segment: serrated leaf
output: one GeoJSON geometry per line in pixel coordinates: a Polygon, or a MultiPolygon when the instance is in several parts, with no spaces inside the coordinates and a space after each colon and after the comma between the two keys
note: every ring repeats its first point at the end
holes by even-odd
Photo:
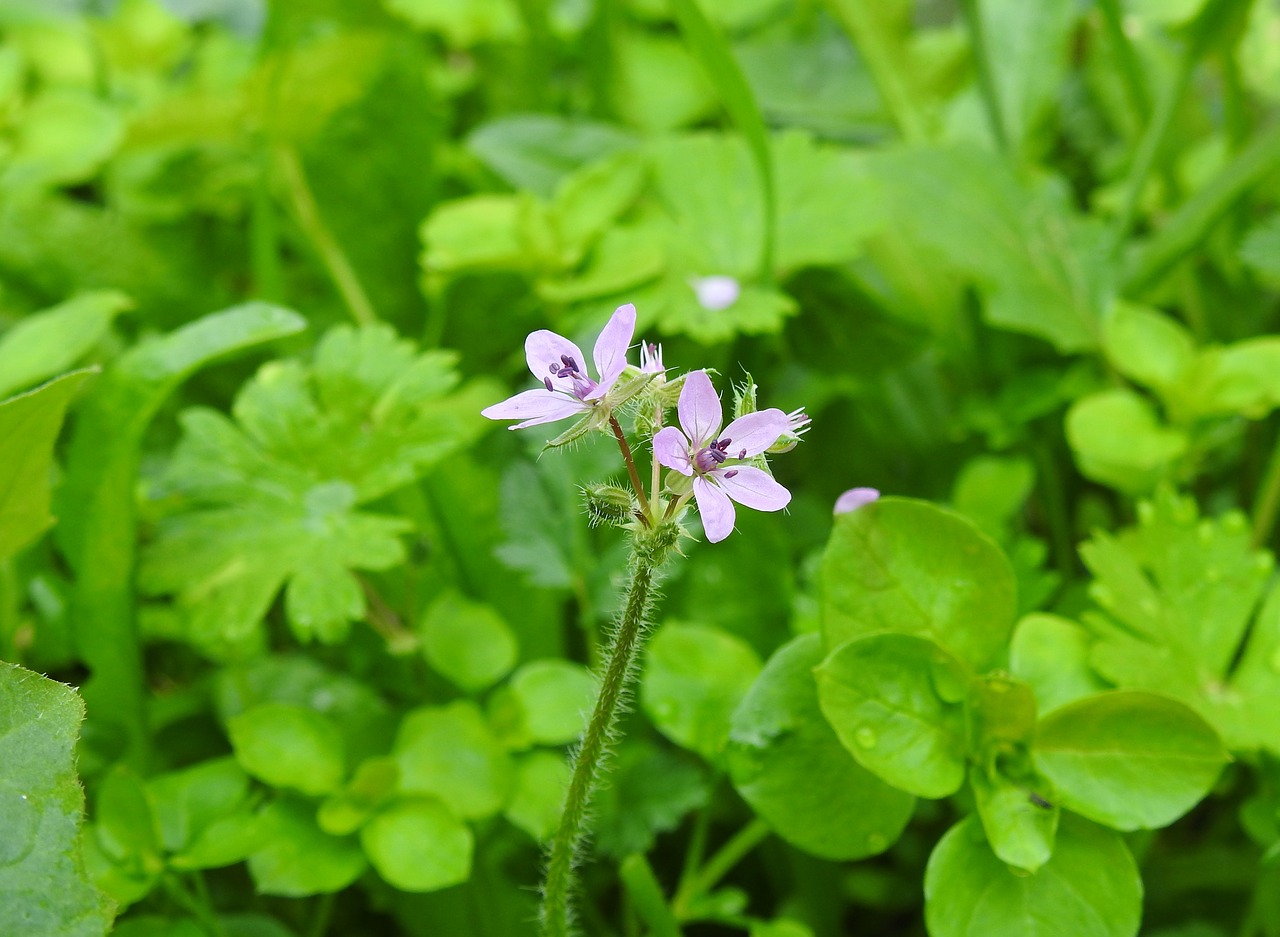
{"type": "Polygon", "coordinates": [[[80,851],[79,826],[83,817],[83,795],[75,771],[75,744],[84,708],[74,690],[9,663],[0,663],[0,826],[5,832],[0,838],[0,934],[44,934],[48,937],[100,937],[108,931],[113,915],[108,903],[87,879],[80,851]]]}
{"type": "Polygon", "coordinates": [[[269,363],[242,389],[234,404],[234,421],[204,408],[183,413],[184,435],[160,487],[183,497],[182,509],[162,521],[155,541],[143,558],[139,585],[148,594],[176,594],[193,641],[215,647],[240,645],[255,638],[260,621],[283,586],[287,617],[299,639],[338,642],[364,610],[364,594],[352,570],[385,570],[404,559],[400,535],[408,529],[407,521],[358,511],[357,507],[408,483],[482,433],[478,389],[457,391],[453,356],[440,352],[419,353],[386,326],[333,328],[320,343],[310,366],[294,361],[269,363]]]}
{"type": "Polygon", "coordinates": [[[915,801],[909,794],[892,787],[854,761],[822,714],[812,669],[822,661],[823,651],[820,637],[811,634],[794,639],[774,653],[733,716],[727,760],[734,786],[755,811],[784,839],[809,853],[829,859],[855,859],[880,854],[896,841],[910,818],[915,801]]]}

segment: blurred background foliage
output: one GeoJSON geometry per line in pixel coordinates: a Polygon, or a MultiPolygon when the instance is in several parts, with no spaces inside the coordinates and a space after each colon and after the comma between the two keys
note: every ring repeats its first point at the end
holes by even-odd
{"type": "MultiPolygon", "coordinates": [[[[758,382],[762,406],[807,407],[814,429],[778,469],[795,496],[788,516],[740,515],[738,535],[672,564],[650,666],[599,820],[583,913],[590,934],[744,933],[767,937],[924,933],[920,885],[930,848],[958,813],[952,801],[924,801],[892,822],[875,860],[840,864],[800,832],[766,839],[724,886],[679,871],[751,824],[752,812],[725,776],[730,715],[779,646],[820,626],[819,566],[837,493],[856,484],[952,505],[1000,545],[1012,561],[1019,610],[1078,615],[1110,567],[1076,545],[1139,521],[1138,503],[1177,487],[1208,515],[1244,510],[1245,550],[1272,547],[1279,504],[1280,296],[1280,8],[1271,0],[699,0],[711,32],[677,0],[0,0],[0,389],[16,394],[82,363],[102,366],[73,404],[53,483],[54,533],[5,544],[0,573],[0,657],[81,685],[88,705],[77,766],[87,792],[86,875],[120,909],[119,935],[528,934],[540,856],[592,682],[598,639],[614,612],[626,555],[614,531],[587,529],[577,486],[618,472],[604,443],[538,457],[542,436],[500,432],[477,412],[525,383],[522,339],[535,327],[588,337],[618,303],[636,303],[643,339],[664,342],[666,365],[758,382]],[[732,278],[729,298],[708,292],[708,278],[732,278]]],[[[1243,732],[1250,772],[1231,767],[1207,804],[1168,832],[1135,834],[1151,934],[1280,934],[1259,855],[1278,840],[1276,750],[1243,732]]]]}

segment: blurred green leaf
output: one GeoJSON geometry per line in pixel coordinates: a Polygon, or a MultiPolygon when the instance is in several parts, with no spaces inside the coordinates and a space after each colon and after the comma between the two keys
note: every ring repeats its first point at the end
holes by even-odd
{"type": "Polygon", "coordinates": [[[256,888],[261,894],[288,897],[298,897],[341,891],[361,876],[368,864],[359,843],[354,837],[333,837],[320,830],[314,820],[314,807],[303,801],[283,797],[267,805],[259,815],[264,837],[264,843],[248,857],[248,867],[256,888]]]}
{"type": "Polygon", "coordinates": [[[529,191],[544,199],[550,199],[561,181],[575,170],[591,162],[634,148],[636,141],[629,133],[615,125],[546,114],[503,116],[480,125],[467,137],[466,146],[513,187],[529,191]]]}
{"type": "Polygon", "coordinates": [[[312,796],[332,793],[339,787],[346,773],[345,755],[338,729],[324,715],[303,707],[284,703],[264,703],[241,712],[228,720],[228,733],[238,761],[249,774],[273,786],[293,788],[312,796]]]}
{"type": "Polygon", "coordinates": [[[0,398],[48,379],[74,365],[101,339],[116,316],[131,305],[128,298],[116,291],[97,291],[79,295],[57,306],[24,317],[0,337],[0,398]]]}
{"type": "Polygon", "coordinates": [[[474,819],[490,816],[502,809],[510,794],[513,781],[512,761],[491,731],[478,708],[468,701],[458,701],[443,707],[418,708],[406,715],[399,728],[393,753],[399,772],[398,790],[403,794],[437,797],[463,818],[474,819]]]}
{"type": "Polygon", "coordinates": [[[489,606],[469,601],[456,593],[447,593],[437,598],[425,614],[420,628],[424,655],[433,668],[464,690],[474,692],[485,689],[507,674],[516,663],[519,650],[515,636],[504,620],[489,606]]]}
{"type": "Polygon", "coordinates": [[[1015,627],[1010,646],[1010,670],[1014,676],[1032,686],[1040,712],[1046,713],[1079,699],[1107,689],[1106,685],[1089,664],[1091,640],[1088,631],[1073,621],[1051,614],[1033,613],[1022,618],[1015,627]]]}
{"type": "Polygon", "coordinates": [[[533,742],[549,745],[566,744],[577,740],[586,726],[587,719],[599,692],[598,680],[585,667],[566,660],[544,659],[523,664],[511,677],[507,688],[520,713],[520,730],[533,742]]]}
{"type": "Polygon", "coordinates": [[[824,655],[818,635],[805,635],[793,640],[774,653],[733,716],[728,755],[730,774],[735,787],[752,808],[786,841],[805,851],[827,859],[857,859],[882,853],[898,839],[911,816],[915,801],[907,792],[893,788],[861,766],[842,745],[821,711],[813,671],[824,655]]]}
{"type": "Polygon", "coordinates": [[[0,802],[0,914],[0,932],[55,937],[100,937],[108,932],[114,911],[88,880],[81,857],[78,829],[83,816],[83,794],[75,773],[75,743],[85,707],[72,689],[12,664],[0,663],[0,802]]]}
{"type": "Polygon", "coordinates": [[[0,465],[5,466],[0,472],[0,559],[10,556],[30,543],[54,523],[54,519],[50,514],[50,477],[53,466],[53,448],[61,427],[65,411],[84,379],[94,371],[84,369],[60,377],[36,389],[0,403],[0,465]]]}
{"type": "Polygon", "coordinates": [[[561,754],[545,751],[535,751],[518,758],[513,792],[504,812],[508,820],[540,842],[546,840],[553,833],[561,815],[564,798],[570,782],[569,764],[561,754]]]}
{"type": "Polygon", "coordinates": [[[1148,492],[1160,482],[1173,476],[1175,462],[1187,451],[1189,443],[1185,432],[1163,424],[1146,398],[1123,387],[1088,394],[1072,405],[1066,416],[1066,434],[1082,474],[1091,479],[1132,494],[1148,492]]]}
{"type": "Polygon", "coordinates": [[[687,758],[643,740],[632,740],[619,750],[616,765],[611,769],[609,783],[598,790],[592,804],[597,817],[593,839],[599,853],[618,859],[634,853],[644,853],[654,848],[657,834],[675,830],[689,813],[706,805],[711,793],[708,779],[699,766],[687,758]]]}
{"type": "Polygon", "coordinates": [[[470,873],[473,839],[470,829],[440,801],[432,799],[416,799],[398,803],[377,814],[361,829],[361,842],[374,867],[387,882],[400,889],[417,892],[433,891],[466,881],[470,873]]]}

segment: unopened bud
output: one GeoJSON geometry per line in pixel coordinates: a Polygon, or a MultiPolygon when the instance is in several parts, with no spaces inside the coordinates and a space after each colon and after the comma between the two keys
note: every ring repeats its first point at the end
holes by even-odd
{"type": "Polygon", "coordinates": [[[638,507],[631,492],[618,486],[603,484],[588,484],[582,488],[589,522],[592,527],[607,524],[618,526],[624,526],[633,520],[638,507]]]}

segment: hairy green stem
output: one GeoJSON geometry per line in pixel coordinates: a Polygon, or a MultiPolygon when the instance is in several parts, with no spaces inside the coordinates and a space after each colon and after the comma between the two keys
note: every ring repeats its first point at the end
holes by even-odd
{"type": "Polygon", "coordinates": [[[617,732],[617,723],[626,703],[630,685],[634,680],[638,656],[648,629],[648,618],[657,573],[666,548],[647,532],[638,536],[633,552],[631,580],[624,609],[605,655],[607,662],[599,694],[587,728],[572,759],[572,774],[560,821],[551,843],[544,884],[541,914],[542,930],[545,937],[568,937],[573,931],[571,901],[576,882],[575,865],[579,850],[585,837],[590,803],[604,773],[617,732]]]}

